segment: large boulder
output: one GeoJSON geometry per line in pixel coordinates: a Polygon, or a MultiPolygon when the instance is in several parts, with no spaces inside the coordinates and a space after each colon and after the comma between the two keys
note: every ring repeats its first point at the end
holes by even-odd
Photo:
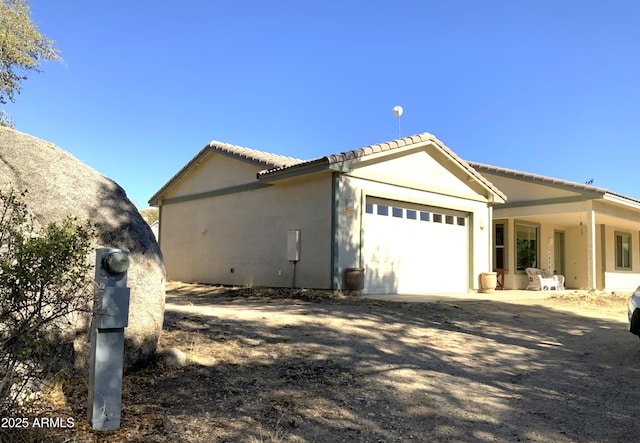
{"type": "MultiPolygon", "coordinates": [[[[120,186],[53,144],[6,127],[0,127],[0,190],[28,191],[24,200],[39,226],[44,226],[51,222],[63,220],[66,216],[76,216],[80,221],[89,220],[99,226],[95,247],[123,248],[129,250],[131,263],[128,273],[128,285],[131,289],[129,325],[125,332],[125,366],[130,367],[141,362],[154,355],[163,323],[165,294],[165,271],[161,252],[152,231],[120,186]]],[[[87,345],[76,339],[75,346],[79,356],[87,355],[87,345]]],[[[77,327],[86,331],[87,325],[85,321],[77,327]]]]}

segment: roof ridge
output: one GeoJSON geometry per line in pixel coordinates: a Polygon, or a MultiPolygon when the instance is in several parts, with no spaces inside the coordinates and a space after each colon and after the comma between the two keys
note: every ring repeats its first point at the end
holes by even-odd
{"type": "Polygon", "coordinates": [[[388,141],[365,146],[363,147],[328,155],[321,158],[327,158],[331,163],[341,161],[357,158],[376,153],[394,149],[416,143],[423,142],[430,140],[437,140],[436,137],[429,133],[425,132],[424,133],[416,134],[398,139],[388,141]]]}

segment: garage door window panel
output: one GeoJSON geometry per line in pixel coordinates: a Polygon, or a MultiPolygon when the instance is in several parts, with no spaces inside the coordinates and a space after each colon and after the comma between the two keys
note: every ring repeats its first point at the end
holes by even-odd
{"type": "Polygon", "coordinates": [[[383,216],[388,216],[389,214],[389,207],[385,205],[377,205],[377,214],[383,216]]]}

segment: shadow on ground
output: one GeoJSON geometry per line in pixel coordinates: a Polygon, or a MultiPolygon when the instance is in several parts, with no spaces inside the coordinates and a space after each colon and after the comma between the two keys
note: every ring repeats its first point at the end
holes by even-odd
{"type": "Polygon", "coordinates": [[[194,296],[177,291],[168,293],[162,347],[177,347],[188,354],[188,366],[171,370],[158,364],[125,376],[122,429],[99,441],[210,441],[373,442],[412,441],[630,441],[640,434],[640,423],[634,415],[640,400],[640,342],[626,331],[624,322],[580,315],[541,304],[532,306],[487,302],[400,303],[340,297],[311,303],[298,300],[253,300],[214,291],[194,296]]]}

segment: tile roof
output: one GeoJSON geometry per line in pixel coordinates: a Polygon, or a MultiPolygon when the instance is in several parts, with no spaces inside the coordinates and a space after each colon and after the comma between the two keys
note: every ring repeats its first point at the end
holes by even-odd
{"type": "Polygon", "coordinates": [[[463,167],[466,171],[492,191],[506,201],[506,196],[488,180],[474,169],[471,165],[456,154],[433,135],[425,132],[407,137],[352,150],[330,155],[315,159],[294,164],[269,169],[259,172],[258,176],[266,176],[270,174],[289,169],[300,168],[311,165],[324,163],[328,165],[350,160],[357,159],[370,155],[401,148],[415,144],[427,142],[431,142],[435,144],[446,154],[463,167]]]}
{"type": "Polygon", "coordinates": [[[348,160],[360,158],[368,155],[400,148],[412,144],[418,143],[435,139],[431,134],[424,133],[422,134],[373,145],[361,148],[310,160],[304,161],[299,163],[281,167],[271,168],[260,172],[258,176],[263,176],[293,167],[302,167],[313,164],[324,163],[328,165],[337,163],[348,160]]]}
{"type": "Polygon", "coordinates": [[[207,146],[210,150],[232,155],[236,157],[242,158],[263,166],[269,169],[274,168],[281,168],[304,162],[303,160],[275,154],[230,144],[217,141],[211,141],[207,146]]]}
{"type": "Polygon", "coordinates": [[[521,171],[474,162],[468,161],[471,166],[480,172],[491,173],[496,173],[504,176],[518,178],[523,178],[533,182],[563,187],[571,190],[601,193],[610,192],[603,188],[593,186],[545,176],[521,171]]]}
{"type": "Polygon", "coordinates": [[[494,173],[508,177],[527,180],[536,183],[562,187],[569,190],[586,192],[590,192],[617,197],[635,203],[640,203],[639,199],[610,191],[604,188],[589,185],[541,175],[500,167],[475,162],[467,161],[470,165],[481,173],[494,173]]]}
{"type": "Polygon", "coordinates": [[[423,133],[407,137],[326,156],[307,161],[299,159],[270,153],[213,140],[208,144],[182,168],[159,190],[149,200],[150,204],[156,203],[163,193],[194,166],[200,162],[207,154],[214,152],[243,159],[266,168],[258,173],[258,178],[298,168],[303,169],[310,166],[328,167],[333,164],[356,159],[421,143],[430,142],[436,145],[443,152],[493,193],[506,201],[506,196],[502,192],[464,160],[457,155],[431,134],[423,133]]]}
{"type": "Polygon", "coordinates": [[[205,156],[212,152],[216,152],[224,155],[228,155],[246,160],[264,168],[279,168],[303,162],[302,160],[239,146],[213,140],[206,145],[185,165],[169,180],[149,199],[149,204],[157,204],[157,200],[161,197],[163,193],[185,174],[195,165],[199,163],[205,156]]]}

